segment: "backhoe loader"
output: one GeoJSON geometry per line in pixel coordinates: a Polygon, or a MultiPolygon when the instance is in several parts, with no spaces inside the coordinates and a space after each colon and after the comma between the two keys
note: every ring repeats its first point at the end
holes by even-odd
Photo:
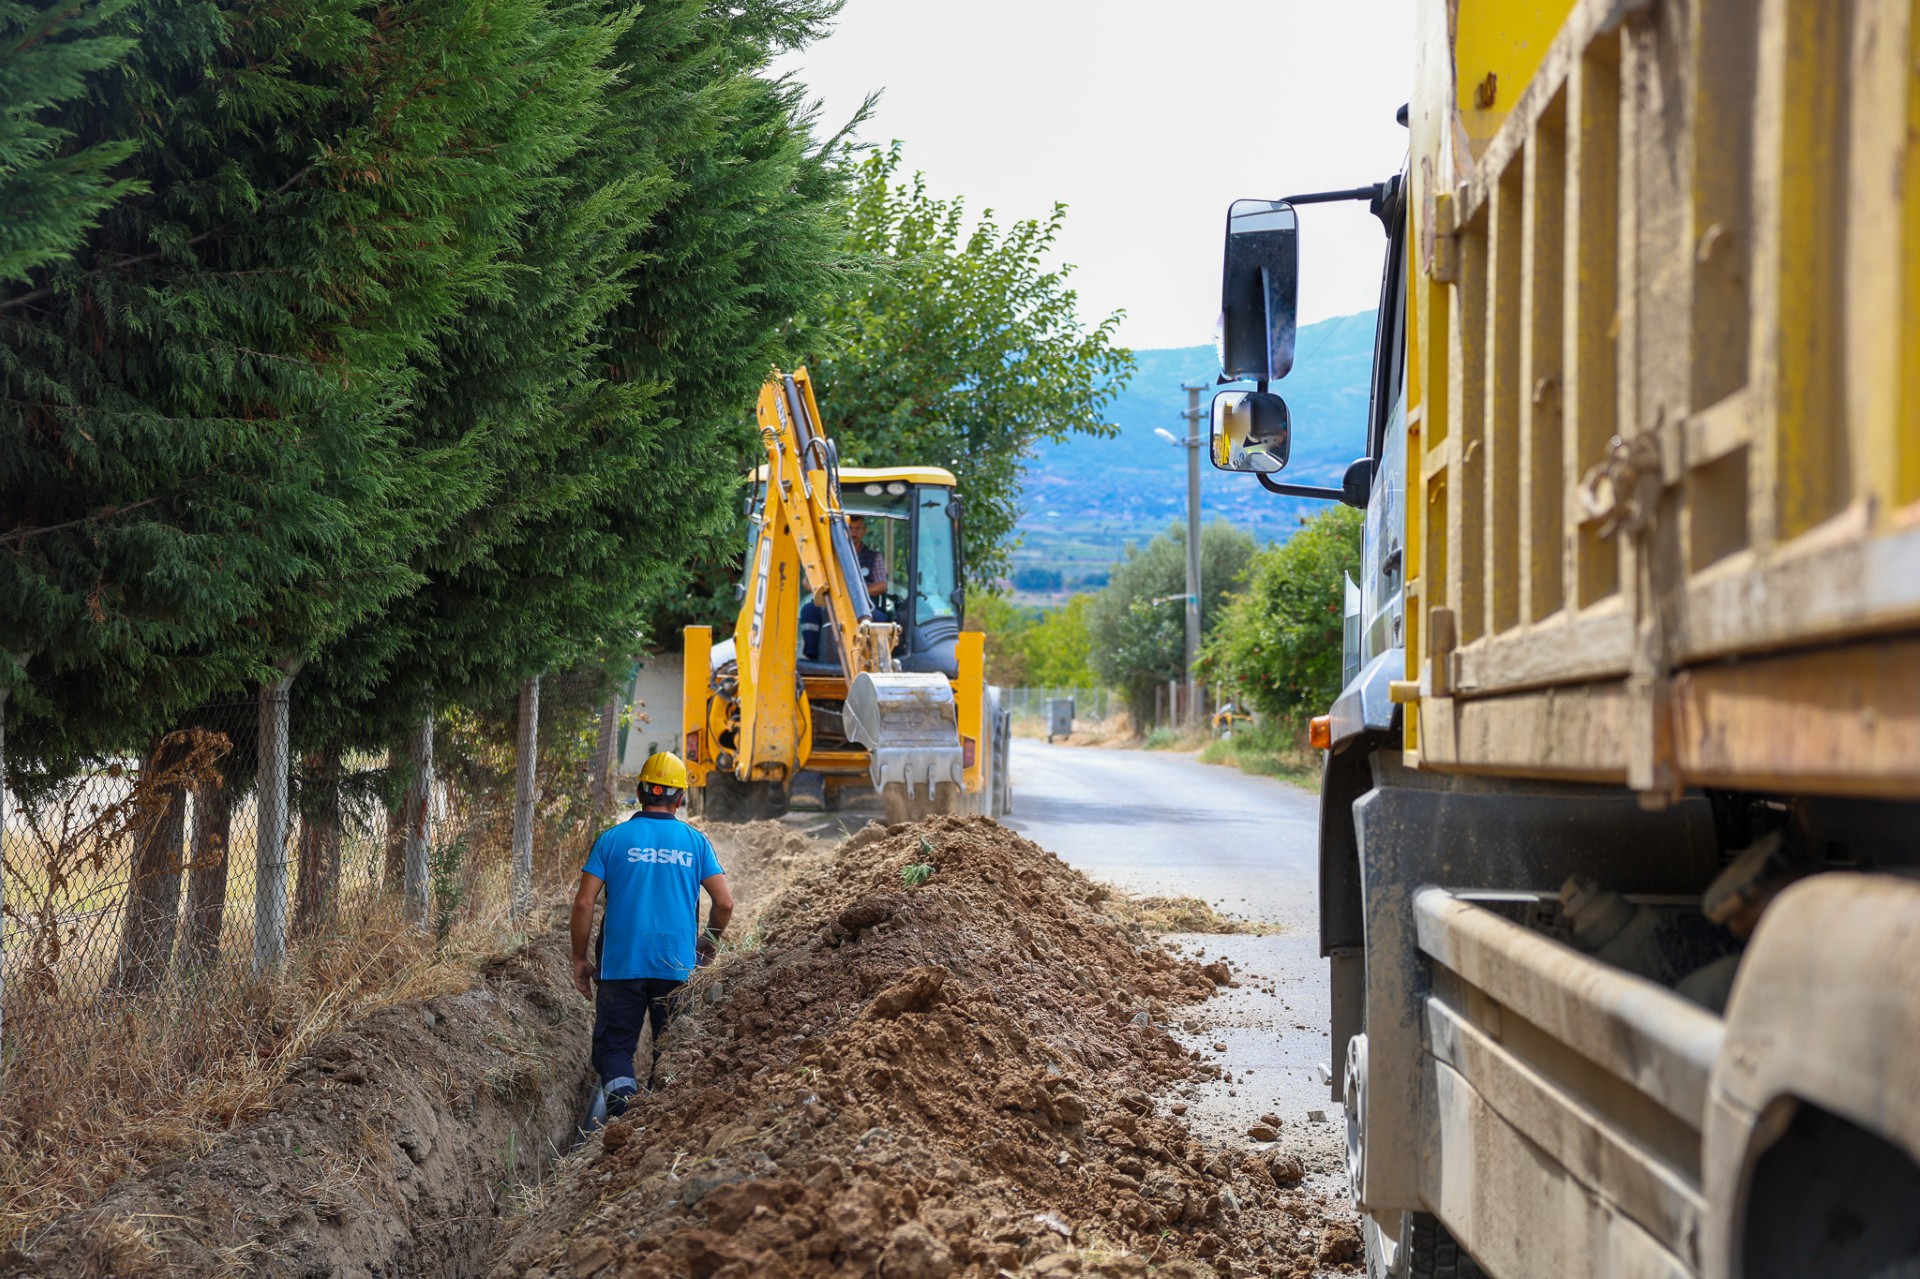
{"type": "Polygon", "coordinates": [[[1006,813],[1008,718],[984,677],[984,635],[962,630],[961,499],[951,472],[935,467],[843,468],[821,420],[810,376],[804,366],[788,375],[775,370],[759,393],[756,414],[766,460],[755,472],[741,606],[731,638],[715,643],[710,626],[685,630],[684,718],[690,793],[697,811],[720,821],[772,816],[785,812],[797,789],[818,791],[823,807],[834,808],[852,792],[878,791],[892,821],[940,812],[1006,813]],[[864,543],[856,539],[851,520],[867,525],[864,543]]]}

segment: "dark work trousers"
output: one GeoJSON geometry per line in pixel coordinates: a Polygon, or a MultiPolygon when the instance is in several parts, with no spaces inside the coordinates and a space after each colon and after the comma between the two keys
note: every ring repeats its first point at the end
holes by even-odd
{"type": "Polygon", "coordinates": [[[653,1070],[660,1057],[660,1045],[686,982],[644,978],[624,980],[601,980],[598,984],[592,1046],[592,1063],[606,1087],[630,1080],[638,1087],[643,1086],[636,1074],[634,1060],[642,1028],[650,1021],[653,1033],[652,1061],[643,1087],[650,1091],[653,1085],[653,1070]]]}

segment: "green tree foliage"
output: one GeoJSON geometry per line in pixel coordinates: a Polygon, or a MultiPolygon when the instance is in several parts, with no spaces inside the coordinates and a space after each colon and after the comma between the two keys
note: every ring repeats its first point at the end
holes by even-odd
{"type": "Polygon", "coordinates": [[[1102,413],[1132,370],[1132,353],[1113,344],[1118,312],[1087,330],[1078,319],[1068,268],[1045,268],[1066,213],[1060,204],[1044,219],[1019,220],[1003,231],[989,211],[970,228],[964,201],[932,198],[921,176],[895,183],[902,156],[898,144],[861,162],[850,210],[849,246],[874,266],[849,289],[824,299],[812,362],[827,423],[849,465],[943,465],[955,473],[967,502],[964,545],[969,581],[981,587],[1006,573],[1018,515],[1021,462],[1037,444],[1079,433],[1111,435],[1102,413]]]}
{"type": "Polygon", "coordinates": [[[130,146],[124,141],[105,141],[77,149],[68,145],[72,133],[48,118],[51,112],[83,95],[87,76],[110,65],[128,46],[127,38],[101,34],[101,28],[128,0],[94,4],[0,1],[0,284],[25,281],[33,269],[68,257],[103,209],[139,188],[133,180],[114,177],[109,170],[126,157],[130,146]]]}
{"type": "MultiPolygon", "coordinates": [[[[1092,649],[1091,665],[1109,686],[1123,690],[1136,726],[1151,722],[1156,688],[1184,676],[1186,529],[1181,522],[1151,540],[1144,548],[1129,547],[1126,558],[1115,568],[1107,586],[1091,598],[1084,618],[1092,649]]],[[[1201,618],[1203,642],[1213,628],[1255,554],[1254,537],[1223,520],[1213,520],[1201,528],[1201,618]]]]}
{"type": "Polygon", "coordinates": [[[519,125],[542,77],[558,69],[537,55],[538,0],[508,5],[412,0],[373,13],[347,0],[293,6],[152,1],[123,10],[112,25],[134,39],[119,63],[53,117],[75,148],[125,147],[121,167],[148,189],[114,203],[70,258],[47,265],[0,301],[0,495],[18,551],[5,559],[0,646],[29,655],[24,724],[69,735],[236,686],[274,662],[298,664],[357,619],[419,583],[408,561],[463,483],[462,451],[411,449],[399,412],[449,322],[472,297],[501,287],[522,167],[551,140],[519,125]]]}
{"type": "Polygon", "coordinates": [[[1092,596],[1078,595],[1056,608],[1048,609],[1026,634],[1026,645],[1033,684],[1045,687],[1096,688],[1103,682],[1092,664],[1092,639],[1088,624],[1092,596]]]}
{"type": "Polygon", "coordinates": [[[987,633],[987,675],[990,682],[1012,687],[1097,688],[1103,683],[1091,660],[1092,640],[1086,623],[1092,596],[1076,596],[1060,606],[1046,609],[1022,608],[996,594],[978,594],[968,601],[968,627],[987,633]]]}
{"type": "MultiPolygon", "coordinates": [[[[32,238],[0,292],[0,680],[15,693],[7,744],[41,760],[135,741],[203,698],[240,696],[275,667],[298,668],[295,720],[308,742],[379,741],[424,700],[497,697],[528,674],[600,662],[631,647],[647,601],[680,593],[689,559],[729,532],[754,391],[802,311],[842,272],[841,168],[814,140],[798,86],[767,77],[768,57],[815,34],[837,6],[829,0],[756,0],[725,8],[684,0],[640,7],[593,0],[309,0],[126,0],[95,8],[64,3],[55,61],[6,45],[0,71],[29,107],[0,116],[0,197],[28,162],[112,182],[62,206],[71,217],[32,238]]],[[[0,1],[0,32],[31,31],[53,7],[0,1]]]]}
{"type": "Polygon", "coordinates": [[[1024,640],[1033,623],[1032,610],[1015,605],[1003,595],[993,592],[978,591],[968,597],[965,621],[966,629],[984,632],[985,672],[987,682],[1007,687],[1025,687],[1031,684],[1024,640]]]}
{"type": "Polygon", "coordinates": [[[345,639],[338,650],[356,722],[371,722],[383,707],[410,714],[427,695],[483,700],[507,695],[523,677],[633,650],[649,606],[685,600],[689,563],[732,541],[738,454],[752,442],[745,410],[770,364],[786,359],[783,323],[819,294],[841,256],[831,196],[838,171],[810,137],[794,89],[761,78],[769,48],[741,40],[736,24],[695,0],[682,0],[596,29],[609,49],[582,62],[627,71],[577,78],[551,95],[554,118],[571,122],[580,147],[539,184],[514,251],[509,293],[469,308],[410,420],[437,447],[480,441],[468,509],[422,555],[423,587],[345,639]],[[367,679],[365,655],[385,660],[381,679],[367,679]]]}
{"type": "Polygon", "coordinates": [[[1324,712],[1341,690],[1344,581],[1360,569],[1362,513],[1336,504],[1307,520],[1287,541],[1262,549],[1248,569],[1246,589],[1233,598],[1208,640],[1203,659],[1208,679],[1235,690],[1263,714],[1294,723],[1324,712]]]}

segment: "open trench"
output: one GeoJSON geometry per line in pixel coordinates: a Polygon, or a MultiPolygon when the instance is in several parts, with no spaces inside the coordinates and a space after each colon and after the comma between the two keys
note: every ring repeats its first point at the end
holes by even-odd
{"type": "Polygon", "coordinates": [[[997,1275],[1314,1276],[1348,1267],[1352,1241],[1317,1189],[1274,1153],[1199,1138],[1175,1110],[1174,1088],[1220,1075],[1169,1033],[1214,991],[1214,979],[1098,909],[1104,894],[1051,855],[987,821],[938,818],[914,827],[872,827],[834,850],[771,822],[722,833],[722,853],[743,902],[771,903],[722,963],[703,973],[666,1046],[668,1083],[621,1122],[576,1144],[577,1122],[590,1097],[587,1006],[568,986],[564,937],[558,931],[490,964],[467,992],[385,1009],[320,1044],[273,1098],[272,1112],[205,1155],[126,1181],[0,1262],[0,1276],[191,1276],[647,1279],[881,1275],[881,1279],[985,1279],[997,1275]],[[923,883],[902,873],[909,865],[933,867],[923,883]]]}

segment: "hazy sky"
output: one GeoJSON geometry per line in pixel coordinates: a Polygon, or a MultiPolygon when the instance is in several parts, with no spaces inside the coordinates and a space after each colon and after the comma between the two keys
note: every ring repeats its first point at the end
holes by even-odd
{"type": "MultiPolygon", "coordinates": [[[[784,61],[826,103],[822,128],[837,128],[870,90],[884,93],[861,137],[870,142],[904,141],[906,166],[924,171],[934,195],[965,195],[972,210],[992,207],[1002,222],[1044,214],[1057,199],[1070,205],[1060,257],[1074,265],[1083,321],[1124,308],[1121,341],[1142,348],[1197,345],[1213,341],[1225,208],[1232,199],[1367,185],[1399,171],[1408,142],[1393,117],[1410,90],[1412,0],[848,0],[832,37],[784,61]]],[[[1370,308],[1376,301],[1384,239],[1360,203],[1302,210],[1301,322],[1370,308]]]]}

